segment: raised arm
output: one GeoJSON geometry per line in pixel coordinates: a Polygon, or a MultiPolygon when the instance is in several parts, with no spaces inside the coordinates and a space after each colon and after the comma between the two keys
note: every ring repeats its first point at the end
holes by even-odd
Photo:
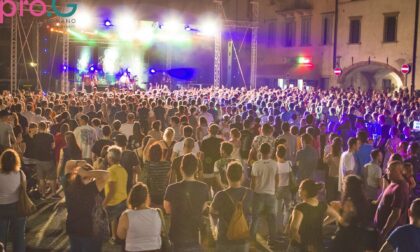
{"type": "Polygon", "coordinates": [[[88,171],[82,168],[78,170],[78,175],[85,177],[94,178],[98,191],[102,191],[103,190],[106,183],[109,178],[110,175],[108,171],[100,170],[90,170],[88,171]]]}

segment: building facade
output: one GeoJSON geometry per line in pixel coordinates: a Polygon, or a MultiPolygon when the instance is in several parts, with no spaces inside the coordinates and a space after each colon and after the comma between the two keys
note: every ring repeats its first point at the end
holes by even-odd
{"type": "MultiPolygon", "coordinates": [[[[413,54],[416,0],[397,1],[393,0],[338,0],[336,56],[334,61],[335,4],[335,0],[285,0],[271,1],[265,0],[261,2],[260,21],[258,75],[260,84],[267,83],[285,85],[306,85],[324,87],[330,86],[371,88],[376,89],[390,89],[408,86],[410,89],[412,73],[406,75],[401,73],[401,65],[413,63],[413,54]],[[342,74],[338,77],[334,73],[333,68],[342,68],[342,74]]],[[[420,89],[420,82],[416,80],[416,89],[420,89]]],[[[420,69],[417,67],[416,76],[420,75],[420,69]]]]}

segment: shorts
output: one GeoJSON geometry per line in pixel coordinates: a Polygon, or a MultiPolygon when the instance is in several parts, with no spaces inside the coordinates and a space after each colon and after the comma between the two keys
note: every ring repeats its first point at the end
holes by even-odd
{"type": "Polygon", "coordinates": [[[108,217],[110,221],[117,220],[126,209],[126,202],[125,200],[120,203],[114,206],[107,206],[106,208],[108,215],[108,217]]]}
{"type": "Polygon", "coordinates": [[[36,160],[31,158],[23,157],[22,159],[24,164],[27,165],[36,165],[37,160],[36,162],[36,160]]]}
{"type": "Polygon", "coordinates": [[[38,161],[37,159],[36,164],[37,179],[42,180],[46,179],[49,180],[55,180],[57,176],[56,174],[56,170],[54,166],[54,162],[52,161],[38,161]]]}

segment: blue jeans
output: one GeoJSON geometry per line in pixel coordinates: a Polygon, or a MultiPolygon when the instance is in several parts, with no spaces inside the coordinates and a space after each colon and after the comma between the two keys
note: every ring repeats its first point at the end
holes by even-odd
{"type": "Polygon", "coordinates": [[[73,252],[101,252],[102,250],[102,240],[93,238],[91,237],[82,237],[74,235],[69,235],[70,245],[70,251],[73,252]]]}
{"type": "Polygon", "coordinates": [[[216,252],[227,252],[225,251],[234,252],[248,252],[249,250],[249,243],[239,244],[225,244],[217,243],[216,246],[216,252]]]}
{"type": "Polygon", "coordinates": [[[6,205],[0,205],[0,240],[6,247],[9,240],[12,242],[13,252],[25,252],[26,248],[25,239],[25,233],[26,217],[20,217],[16,216],[16,204],[10,204],[6,205]],[[10,233],[8,232],[10,228],[10,233]]]}
{"type": "Polygon", "coordinates": [[[112,206],[107,206],[106,208],[108,215],[109,221],[118,220],[121,215],[126,209],[126,202],[125,200],[120,203],[116,205],[112,206]]]}
{"type": "Polygon", "coordinates": [[[276,236],[276,227],[277,205],[276,195],[262,194],[254,193],[253,202],[252,220],[251,231],[251,238],[255,240],[256,236],[259,218],[263,215],[267,216],[266,217],[267,223],[269,231],[269,241],[274,239],[276,236]]]}
{"type": "Polygon", "coordinates": [[[283,186],[278,188],[278,190],[276,194],[278,203],[277,226],[281,226],[284,232],[285,227],[288,225],[291,210],[292,202],[292,197],[291,192],[289,186],[283,186]]]}

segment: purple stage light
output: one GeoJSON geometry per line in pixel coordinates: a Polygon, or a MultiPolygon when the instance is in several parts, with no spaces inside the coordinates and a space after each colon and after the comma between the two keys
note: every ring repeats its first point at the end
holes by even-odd
{"type": "Polygon", "coordinates": [[[109,27],[112,26],[112,22],[108,19],[104,21],[104,25],[105,27],[109,27]]]}
{"type": "Polygon", "coordinates": [[[152,68],[149,70],[151,74],[155,74],[157,72],[156,69],[152,68]]]}

